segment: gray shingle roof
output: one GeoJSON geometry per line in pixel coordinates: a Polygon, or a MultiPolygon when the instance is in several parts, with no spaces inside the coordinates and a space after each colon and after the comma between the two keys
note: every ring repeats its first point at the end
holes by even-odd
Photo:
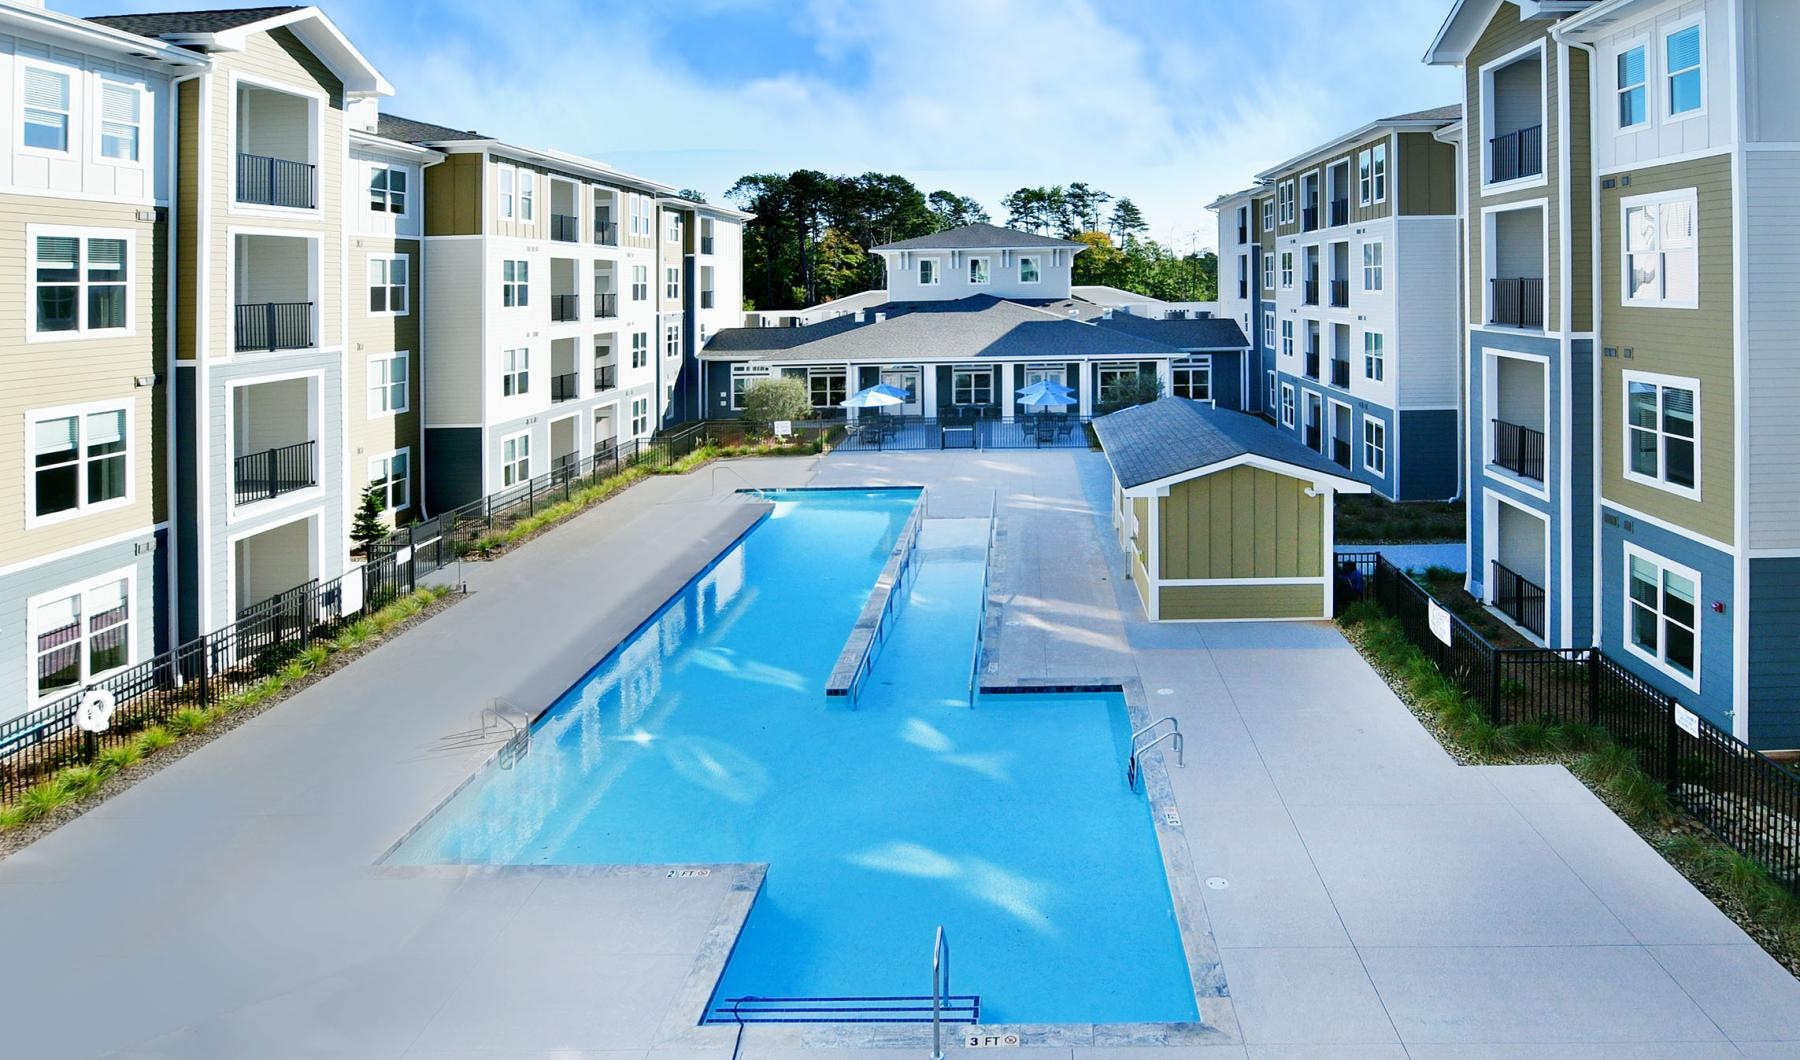
{"type": "Polygon", "coordinates": [[[723,329],[709,340],[704,352],[710,359],[885,362],[889,363],[959,361],[999,358],[1046,360],[1092,357],[1135,358],[1165,358],[1178,351],[1172,346],[991,296],[982,295],[946,302],[890,303],[877,309],[888,317],[877,324],[870,313],[860,325],[852,315],[801,328],[723,329]]]}
{"type": "Polygon", "coordinates": [[[1222,318],[1188,319],[1155,319],[1115,311],[1110,318],[1104,317],[1094,320],[1099,326],[1118,330],[1183,350],[1247,350],[1250,344],[1237,322],[1222,318]]]}
{"type": "Polygon", "coordinates": [[[929,249],[957,250],[1038,247],[1085,247],[1085,244],[984,223],[977,223],[918,237],[892,242],[874,247],[874,251],[891,251],[929,249]]]}
{"type": "Polygon", "coordinates": [[[158,38],[166,34],[217,33],[239,28],[298,10],[302,5],[289,5],[213,10],[96,16],[86,20],[148,38],[158,38]]]}
{"type": "Polygon", "coordinates": [[[472,131],[458,130],[443,126],[385,113],[379,115],[377,131],[380,136],[403,142],[416,144],[430,142],[490,139],[482,134],[472,131]]]}
{"type": "Polygon", "coordinates": [[[1166,397],[1150,403],[1125,409],[1097,419],[1092,423],[1121,486],[1130,488],[1249,455],[1285,463],[1307,472],[1347,479],[1350,473],[1255,415],[1212,407],[1182,398],[1166,397]]]}
{"type": "Polygon", "coordinates": [[[1462,108],[1459,103],[1396,115],[1382,119],[1383,122],[1437,121],[1449,122],[1459,120],[1462,116],[1462,108]]]}

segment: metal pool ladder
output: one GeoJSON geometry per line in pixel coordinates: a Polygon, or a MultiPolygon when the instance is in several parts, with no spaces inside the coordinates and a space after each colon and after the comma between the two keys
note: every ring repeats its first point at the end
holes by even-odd
{"type": "Polygon", "coordinates": [[[751,995],[721,999],[714,1003],[702,1022],[716,1024],[780,1023],[795,1024],[844,1023],[932,1023],[935,1060],[942,1060],[941,1029],[942,1022],[980,1024],[980,995],[955,995],[950,993],[949,947],[943,926],[937,927],[932,958],[933,988],[929,995],[887,996],[868,995],[805,997],[766,997],[751,995]]]}
{"type": "Polygon", "coordinates": [[[1135,790],[1136,780],[1140,772],[1140,761],[1143,754],[1164,741],[1169,741],[1176,753],[1179,766],[1184,766],[1184,738],[1180,731],[1178,719],[1171,715],[1166,715],[1146,725],[1132,734],[1128,758],[1127,775],[1128,788],[1135,790]],[[1166,730],[1160,729],[1165,723],[1170,727],[1166,730]],[[1151,737],[1139,747],[1146,736],[1151,737]]]}

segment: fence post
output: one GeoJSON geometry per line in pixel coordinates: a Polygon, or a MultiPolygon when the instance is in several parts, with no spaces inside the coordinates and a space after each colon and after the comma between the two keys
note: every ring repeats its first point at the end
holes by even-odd
{"type": "Polygon", "coordinates": [[[1588,721],[1590,725],[1598,726],[1600,717],[1600,656],[1598,648],[1589,648],[1586,655],[1588,683],[1588,721]]]}
{"type": "Polygon", "coordinates": [[[210,704],[210,677],[211,661],[210,642],[208,634],[202,634],[198,639],[199,649],[198,654],[200,666],[199,679],[200,706],[203,710],[210,704]]]}
{"type": "Polygon", "coordinates": [[[1665,772],[1666,782],[1671,792],[1679,785],[1679,759],[1678,750],[1679,730],[1676,720],[1675,710],[1677,705],[1674,697],[1664,695],[1665,717],[1665,772]]]}
{"type": "Polygon", "coordinates": [[[1495,724],[1500,724],[1501,713],[1500,709],[1500,651],[1491,649],[1486,653],[1489,670],[1489,697],[1488,708],[1489,720],[1495,724]]]}

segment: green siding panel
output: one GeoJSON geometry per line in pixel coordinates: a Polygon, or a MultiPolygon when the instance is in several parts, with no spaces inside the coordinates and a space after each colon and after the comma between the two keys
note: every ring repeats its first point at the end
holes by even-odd
{"type": "Polygon", "coordinates": [[[1165,586],[1159,590],[1160,618],[1168,620],[1241,620],[1283,618],[1320,618],[1324,612],[1324,586],[1318,584],[1286,585],[1165,586]]]}

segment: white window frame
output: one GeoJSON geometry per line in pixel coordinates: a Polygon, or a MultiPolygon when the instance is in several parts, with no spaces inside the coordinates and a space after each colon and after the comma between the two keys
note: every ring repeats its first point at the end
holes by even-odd
{"type": "Polygon", "coordinates": [[[126,567],[101,574],[30,597],[26,602],[26,645],[28,701],[34,703],[69,697],[135,665],[139,658],[140,604],[137,567],[126,567]],[[39,689],[39,655],[38,640],[42,632],[37,626],[37,612],[46,603],[75,596],[85,597],[92,591],[120,581],[126,582],[126,658],[120,666],[102,671],[89,671],[89,659],[87,617],[85,609],[81,617],[81,680],[75,685],[45,693],[39,689]]]}
{"type": "Polygon", "coordinates": [[[631,427],[633,437],[638,437],[648,433],[650,426],[650,418],[649,399],[645,397],[638,397],[631,400],[631,427]]]}
{"type": "Polygon", "coordinates": [[[1372,202],[1373,173],[1372,168],[1372,148],[1366,147],[1358,151],[1357,158],[1358,201],[1361,206],[1369,206],[1372,202]]]}
{"type": "Polygon", "coordinates": [[[1192,354],[1183,360],[1175,361],[1170,368],[1170,380],[1169,391],[1171,395],[1209,402],[1214,401],[1214,367],[1211,355],[1192,354]],[[1205,397],[1196,398],[1189,394],[1179,394],[1183,372],[1191,376],[1197,375],[1204,378],[1205,397]]]}
{"type": "Polygon", "coordinates": [[[1284,225],[1294,223],[1296,215],[1295,208],[1297,190],[1293,178],[1280,182],[1277,186],[1278,214],[1278,223],[1284,225]]]}
{"type": "Polygon", "coordinates": [[[968,281],[971,286],[980,286],[992,284],[992,263],[990,257],[982,255],[968,257],[968,281]],[[981,278],[976,279],[978,267],[981,278]]]}
{"type": "Polygon", "coordinates": [[[1275,350],[1276,314],[1273,309],[1265,309],[1262,316],[1263,324],[1263,331],[1262,348],[1271,352],[1275,350]]]}
{"type": "Polygon", "coordinates": [[[365,301],[365,308],[370,317],[404,317],[410,315],[410,282],[411,274],[409,254],[369,254],[366,265],[369,297],[365,301]],[[373,308],[373,296],[376,289],[384,289],[387,308],[379,310],[373,308]],[[375,275],[377,264],[384,266],[385,283],[377,283],[375,275]],[[395,284],[393,275],[394,266],[398,262],[402,274],[401,283],[395,284]],[[394,308],[394,291],[399,290],[401,304],[399,308],[394,308]]]}
{"type": "Polygon", "coordinates": [[[529,260],[509,258],[501,260],[501,308],[521,308],[529,306],[529,260]],[[513,276],[507,277],[507,269],[508,265],[513,266],[513,276]]]}
{"type": "Polygon", "coordinates": [[[369,196],[367,207],[369,211],[403,218],[410,216],[413,197],[413,181],[409,167],[393,163],[371,162],[368,169],[367,189],[369,196]],[[393,178],[397,173],[405,186],[396,192],[392,186],[393,178]],[[378,191],[375,184],[376,176],[381,175],[381,186],[378,191]],[[397,197],[400,204],[400,210],[393,209],[397,197]],[[375,205],[378,196],[385,205],[375,205]]]}
{"type": "Polygon", "coordinates": [[[672,301],[678,301],[681,296],[681,269],[677,266],[666,266],[665,271],[665,298],[672,301]]]}
{"type": "Polygon", "coordinates": [[[680,358],[681,354],[681,347],[682,329],[679,321],[668,322],[665,329],[665,343],[664,356],[668,359],[680,358]]]}
{"type": "Polygon", "coordinates": [[[1276,254],[1263,254],[1262,259],[1262,278],[1264,291],[1269,292],[1275,290],[1276,268],[1276,254]]]}
{"type": "Polygon", "coordinates": [[[1387,202],[1388,182],[1388,144],[1384,141],[1372,145],[1371,165],[1373,193],[1371,204],[1381,204],[1387,202]]]}
{"type": "Polygon", "coordinates": [[[1624,479],[1696,501],[1701,499],[1703,483],[1703,422],[1701,385],[1699,379],[1627,370],[1621,373],[1621,470],[1624,479]],[[1664,392],[1669,389],[1687,390],[1693,394],[1693,414],[1694,485],[1690,488],[1667,480],[1667,433],[1664,429],[1664,392]],[[1631,386],[1634,382],[1656,387],[1657,402],[1656,407],[1657,421],[1653,429],[1658,441],[1657,448],[1658,475],[1654,477],[1635,471],[1632,466],[1633,440],[1634,432],[1647,429],[1635,427],[1631,422],[1631,386]]]}
{"type": "Polygon", "coordinates": [[[770,365],[738,363],[730,366],[729,407],[732,411],[741,411],[743,407],[742,400],[745,392],[756,383],[771,378],[770,365]]]}
{"type": "Polygon", "coordinates": [[[496,181],[499,219],[515,220],[517,175],[516,168],[508,165],[496,165],[496,181]]]}
{"type": "Polygon", "coordinates": [[[536,173],[532,170],[521,167],[517,169],[518,184],[518,220],[522,223],[535,223],[535,181],[536,173]]]}
{"type": "Polygon", "coordinates": [[[18,73],[15,85],[20,138],[15,146],[19,152],[44,157],[68,157],[73,154],[80,135],[76,119],[83,71],[69,67],[22,57],[18,61],[18,73]],[[61,111],[26,107],[25,75],[31,70],[36,70],[59,77],[64,81],[67,89],[65,108],[61,111]],[[60,113],[64,121],[64,146],[60,149],[28,145],[23,137],[26,127],[25,114],[26,109],[42,110],[48,113],[60,113]]]}
{"type": "Polygon", "coordinates": [[[1385,290],[1385,246],[1383,240],[1374,239],[1362,242],[1362,289],[1366,292],[1381,292],[1385,290]]]}
{"type": "Polygon", "coordinates": [[[1615,130],[1619,132],[1643,130],[1652,124],[1655,112],[1649,105],[1648,91],[1652,84],[1654,69],[1649,39],[1638,37],[1612,52],[1614,87],[1614,110],[1612,116],[1615,130]],[[1642,79],[1634,85],[1625,85],[1621,79],[1620,64],[1625,55],[1635,50],[1643,51],[1642,79]],[[1623,121],[1623,97],[1633,90],[1642,96],[1643,120],[1626,125],[1623,121]]]}
{"type": "Polygon", "coordinates": [[[1042,268],[1040,256],[1035,255],[1020,255],[1019,260],[1019,283],[1026,285],[1035,285],[1042,283],[1042,268]],[[1033,274],[1028,278],[1026,274],[1026,266],[1029,262],[1033,274]]]}
{"type": "Polygon", "coordinates": [[[1281,285],[1282,289],[1292,289],[1294,285],[1294,253],[1292,249],[1280,251],[1280,265],[1281,285]]]}
{"type": "Polygon", "coordinates": [[[530,369],[530,346],[504,348],[500,355],[501,398],[518,397],[529,393],[530,369]]]}
{"type": "Polygon", "coordinates": [[[1383,332],[1367,329],[1363,334],[1364,375],[1366,379],[1379,382],[1385,380],[1385,338],[1383,332]]]}
{"type": "Polygon", "coordinates": [[[1273,231],[1275,224],[1275,204],[1274,197],[1261,200],[1261,231],[1266,232],[1273,231]]]}
{"type": "Polygon", "coordinates": [[[1698,571],[1625,540],[1622,544],[1621,568],[1622,608],[1621,644],[1624,649],[1665,675],[1696,693],[1700,691],[1700,673],[1703,659],[1702,620],[1704,613],[1703,579],[1698,571]],[[1674,622],[1663,611],[1666,576],[1671,573],[1689,580],[1694,587],[1693,674],[1686,674],[1667,660],[1666,623],[1674,622]],[[1657,651],[1654,655],[1638,645],[1633,634],[1636,602],[1632,595],[1632,562],[1634,558],[1658,568],[1657,651]]]}
{"type": "Polygon", "coordinates": [[[1386,478],[1386,457],[1387,425],[1385,421],[1372,416],[1365,415],[1363,419],[1363,440],[1362,467],[1367,472],[1381,478],[1386,478]]]}
{"type": "MultiPolygon", "coordinates": [[[[26,315],[26,343],[69,341],[97,338],[131,337],[136,335],[136,295],[138,263],[136,233],[132,230],[28,224],[25,231],[27,256],[25,281],[26,315]],[[73,238],[78,241],[77,279],[72,283],[76,291],[77,328],[71,330],[38,332],[38,302],[37,295],[38,241],[40,237],[73,238]],[[88,243],[93,239],[124,240],[125,288],[124,326],[116,328],[93,328],[88,326],[88,289],[96,283],[87,278],[88,243]]],[[[69,286],[58,282],[52,286],[69,286]]]]}
{"type": "MultiPolygon", "coordinates": [[[[23,455],[25,528],[30,530],[129,506],[135,501],[136,458],[135,403],[127,400],[108,400],[88,403],[28,410],[23,417],[23,455]],[[37,514],[37,468],[35,458],[36,426],[43,421],[76,418],[77,425],[76,466],[77,470],[76,503],[73,507],[42,515],[37,514]],[[95,503],[87,502],[88,467],[91,459],[87,454],[87,420],[89,416],[120,411],[124,412],[125,467],[123,495],[95,503]]],[[[114,459],[117,454],[108,454],[107,459],[114,459]]]]}
{"type": "Polygon", "coordinates": [[[1291,319],[1282,319],[1281,324],[1281,352],[1283,356],[1291,357],[1295,355],[1295,322],[1291,319]]]}
{"type": "Polygon", "coordinates": [[[1267,403],[1270,414],[1274,415],[1279,402],[1278,389],[1278,373],[1273,370],[1266,370],[1267,392],[1267,403]]]}
{"type": "Polygon", "coordinates": [[[368,358],[366,379],[368,416],[372,419],[410,412],[410,395],[412,376],[409,350],[373,355],[368,358]],[[402,366],[398,404],[393,401],[395,381],[392,368],[396,363],[402,366]]]}
{"type": "Polygon", "coordinates": [[[640,331],[631,333],[630,340],[630,346],[631,368],[640,369],[647,367],[649,362],[648,351],[648,332],[640,331]]]}
{"type": "Polygon", "coordinates": [[[1699,256],[1700,226],[1696,188],[1685,188],[1628,197],[1620,199],[1620,307],[1684,309],[1698,309],[1701,276],[1699,256]],[[1693,226],[1694,298],[1672,299],[1667,297],[1668,277],[1667,251],[1662,247],[1662,204],[1680,202],[1688,205],[1693,226]],[[1665,293],[1659,297],[1634,298],[1632,294],[1629,220],[1633,209],[1655,207],[1658,244],[1654,252],[1659,258],[1658,279],[1665,293]]]}
{"type": "Polygon", "coordinates": [[[410,495],[414,474],[414,468],[410,447],[402,447],[391,452],[371,457],[367,462],[368,485],[379,488],[382,492],[384,512],[396,512],[410,509],[410,495]],[[392,466],[394,459],[405,458],[405,472],[400,481],[404,483],[401,502],[396,504],[393,499],[394,489],[394,479],[392,475],[392,466]],[[379,464],[380,472],[376,472],[379,464]]]}
{"type": "Polygon", "coordinates": [[[921,258],[918,263],[918,282],[920,286],[935,286],[939,284],[941,277],[940,263],[934,258],[921,258]]]}
{"type": "Polygon", "coordinates": [[[1663,27],[1658,36],[1659,46],[1656,65],[1660,73],[1661,98],[1660,115],[1664,122],[1684,121],[1707,114],[1709,100],[1706,54],[1707,40],[1704,15],[1698,13],[1663,27]],[[1698,61],[1696,66],[1677,71],[1668,67],[1668,42],[1671,37],[1692,28],[1698,33],[1697,51],[1698,61]],[[1700,89],[1700,102],[1697,107],[1677,113],[1674,109],[1673,77],[1690,70],[1697,72],[1700,89]]]}
{"type": "Polygon", "coordinates": [[[499,441],[501,489],[505,489],[531,481],[531,430],[526,430],[503,436],[499,441]],[[512,456],[508,455],[507,448],[510,443],[518,443],[522,441],[522,445],[514,444],[512,456]]]}
{"type": "Polygon", "coordinates": [[[648,265],[632,265],[631,297],[633,301],[643,301],[648,300],[649,283],[648,278],[648,265]]]}
{"type": "Polygon", "coordinates": [[[154,105],[147,86],[143,82],[111,74],[102,73],[97,76],[96,108],[92,141],[94,160],[100,164],[141,169],[145,166],[151,123],[148,116],[154,105]],[[118,122],[106,117],[105,107],[109,89],[123,90],[132,94],[136,109],[136,120],[129,122],[118,122]],[[108,124],[130,125],[134,155],[128,159],[107,155],[104,150],[108,124]]]}
{"type": "Polygon", "coordinates": [[[1296,395],[1294,385],[1287,383],[1281,383],[1280,417],[1282,425],[1287,428],[1294,428],[1296,419],[1296,395]]]}
{"type": "MultiPolygon", "coordinates": [[[[1535,53],[1539,70],[1539,127],[1549,125],[1548,85],[1551,75],[1545,37],[1533,42],[1481,65],[1478,71],[1480,95],[1480,118],[1482,130],[1492,130],[1494,123],[1494,73],[1535,53]]],[[[1491,147],[1485,137],[1479,145],[1479,186],[1484,196],[1505,190],[1546,185],[1551,167],[1548,157],[1550,146],[1546,138],[1541,140],[1540,173],[1498,182],[1492,181],[1491,147]]]]}

